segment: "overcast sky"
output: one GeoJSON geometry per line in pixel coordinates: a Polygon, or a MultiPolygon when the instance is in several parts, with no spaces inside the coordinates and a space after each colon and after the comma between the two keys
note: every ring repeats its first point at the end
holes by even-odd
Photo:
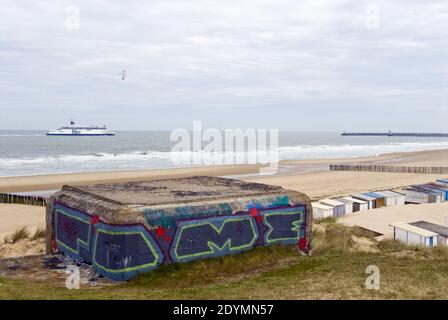
{"type": "Polygon", "coordinates": [[[357,0],[164,0],[75,0],[71,1],[37,0],[2,0],[0,7],[0,129],[46,129],[58,127],[72,118],[83,124],[108,124],[111,129],[153,129],[191,128],[193,120],[202,120],[204,126],[222,128],[277,128],[287,130],[389,130],[448,131],[448,0],[361,1],[357,0]],[[120,74],[125,68],[128,77],[123,81],[120,74]]]}

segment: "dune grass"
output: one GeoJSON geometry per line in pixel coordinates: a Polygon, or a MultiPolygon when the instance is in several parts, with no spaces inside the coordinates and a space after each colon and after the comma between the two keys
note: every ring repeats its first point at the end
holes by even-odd
{"type": "Polygon", "coordinates": [[[24,227],[17,229],[15,232],[8,236],[5,236],[3,240],[5,244],[6,243],[13,243],[13,244],[21,240],[29,238],[30,234],[27,228],[25,227],[24,227]]]}
{"type": "Polygon", "coordinates": [[[38,227],[32,235],[26,227],[21,227],[15,231],[11,234],[4,237],[3,240],[4,243],[8,243],[12,244],[16,243],[21,240],[28,239],[33,241],[36,240],[41,239],[45,237],[45,228],[43,227],[38,227]]]}
{"type": "Polygon", "coordinates": [[[45,237],[45,228],[43,227],[38,227],[34,233],[31,238],[31,240],[37,240],[45,237]]]}

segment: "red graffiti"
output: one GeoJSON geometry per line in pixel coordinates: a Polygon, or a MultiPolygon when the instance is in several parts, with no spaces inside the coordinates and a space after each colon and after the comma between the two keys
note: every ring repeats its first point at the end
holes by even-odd
{"type": "Polygon", "coordinates": [[[258,209],[254,207],[255,208],[251,208],[249,211],[249,212],[252,217],[257,217],[255,216],[259,215],[259,213],[258,209]]]}
{"type": "Polygon", "coordinates": [[[307,248],[307,243],[306,238],[300,238],[298,244],[300,250],[305,251],[307,248]]]}
{"type": "Polygon", "coordinates": [[[250,215],[255,218],[257,222],[261,222],[262,220],[262,218],[258,209],[254,207],[249,210],[250,215]]]}
{"type": "Polygon", "coordinates": [[[155,231],[157,236],[160,237],[160,238],[164,236],[166,232],[165,228],[161,227],[163,226],[158,226],[155,231]]]}
{"type": "Polygon", "coordinates": [[[93,215],[91,218],[91,223],[94,225],[98,224],[100,221],[100,219],[98,215],[93,215]]]}

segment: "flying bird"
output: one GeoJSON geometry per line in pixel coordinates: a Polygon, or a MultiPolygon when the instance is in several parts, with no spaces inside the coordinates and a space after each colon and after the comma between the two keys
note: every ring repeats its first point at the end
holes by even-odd
{"type": "Polygon", "coordinates": [[[121,74],[122,81],[123,80],[125,80],[127,75],[127,71],[125,70],[123,70],[121,74]]]}

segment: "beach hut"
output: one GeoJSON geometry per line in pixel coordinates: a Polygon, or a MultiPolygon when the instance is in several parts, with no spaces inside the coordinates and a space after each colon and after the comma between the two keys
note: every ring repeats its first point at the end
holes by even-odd
{"type": "Polygon", "coordinates": [[[90,264],[97,273],[116,280],[127,280],[141,273],[150,271],[165,263],[178,263],[217,257],[249,250],[255,247],[275,244],[296,245],[301,252],[309,253],[312,218],[311,202],[305,194],[275,186],[215,177],[198,176],[187,178],[76,186],[65,186],[48,200],[46,215],[46,247],[48,255],[60,251],[73,258],[90,264]]]}
{"type": "Polygon", "coordinates": [[[376,208],[376,198],[369,196],[365,194],[358,193],[356,194],[352,194],[351,197],[357,199],[363,200],[363,201],[367,202],[368,206],[368,210],[376,208]]]}
{"type": "Polygon", "coordinates": [[[313,215],[313,219],[319,220],[320,219],[328,218],[329,217],[333,217],[333,211],[334,213],[333,207],[325,205],[319,202],[314,202],[312,203],[313,215]]]}
{"type": "Polygon", "coordinates": [[[422,204],[423,203],[436,203],[441,202],[442,194],[440,193],[434,193],[434,192],[422,189],[412,188],[414,187],[410,187],[403,189],[402,192],[406,197],[406,203],[422,204]]]}
{"type": "Polygon", "coordinates": [[[434,232],[426,230],[416,226],[409,224],[401,222],[397,222],[389,225],[394,228],[394,239],[405,243],[411,245],[417,245],[430,247],[437,246],[438,234],[434,232]]]}
{"type": "Polygon", "coordinates": [[[376,199],[375,203],[375,207],[373,208],[378,208],[382,207],[386,205],[385,202],[385,197],[375,192],[364,192],[363,194],[374,198],[376,199]]]}
{"type": "Polygon", "coordinates": [[[338,217],[342,216],[346,214],[346,205],[344,202],[336,201],[338,200],[327,199],[323,199],[319,201],[319,202],[325,205],[333,207],[333,215],[334,217],[338,217]]]}
{"type": "Polygon", "coordinates": [[[354,201],[344,197],[342,198],[337,198],[336,200],[345,204],[345,214],[350,214],[354,212],[354,201]]]}
{"type": "Polygon", "coordinates": [[[430,222],[424,221],[416,221],[418,222],[413,222],[409,224],[432,232],[433,232],[437,233],[437,245],[442,245],[446,246],[447,245],[448,233],[448,228],[442,225],[436,224],[430,222]]]}
{"type": "Polygon", "coordinates": [[[396,200],[396,205],[405,205],[406,199],[406,195],[398,191],[392,190],[394,191],[390,190],[388,191],[396,194],[395,202],[396,200]]]}
{"type": "Polygon", "coordinates": [[[425,187],[432,189],[439,191],[443,193],[443,200],[446,201],[448,200],[448,187],[442,186],[435,183],[430,183],[426,184],[420,186],[425,187]]]}
{"type": "Polygon", "coordinates": [[[448,179],[439,179],[435,181],[437,182],[436,183],[443,186],[448,187],[448,179]]]}
{"type": "Polygon", "coordinates": [[[368,202],[363,200],[358,199],[351,197],[345,197],[340,199],[344,199],[353,203],[353,212],[365,211],[369,209],[368,206],[368,202]]]}
{"type": "Polygon", "coordinates": [[[385,205],[387,206],[404,205],[405,203],[405,195],[395,192],[389,190],[385,190],[387,191],[374,192],[384,197],[385,201],[385,205]]]}
{"type": "Polygon", "coordinates": [[[392,206],[396,205],[396,200],[395,202],[396,194],[394,193],[390,193],[387,191],[383,191],[379,192],[376,192],[376,193],[384,198],[384,205],[387,206],[392,206]]]}
{"type": "Polygon", "coordinates": [[[429,187],[426,185],[411,185],[410,187],[414,189],[416,189],[426,191],[434,194],[438,197],[437,198],[435,202],[445,202],[445,192],[439,189],[434,189],[436,188],[429,187]]]}

